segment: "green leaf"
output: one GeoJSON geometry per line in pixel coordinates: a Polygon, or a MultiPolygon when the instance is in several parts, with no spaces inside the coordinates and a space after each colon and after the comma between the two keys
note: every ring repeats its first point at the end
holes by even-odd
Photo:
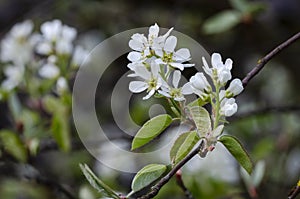
{"type": "Polygon", "coordinates": [[[68,151],[71,149],[71,142],[69,125],[68,116],[64,114],[54,114],[52,118],[51,130],[54,138],[56,141],[60,149],[67,152],[68,151]]]}
{"type": "Polygon", "coordinates": [[[47,96],[43,99],[43,103],[47,111],[51,113],[52,115],[52,121],[51,128],[52,134],[58,145],[61,150],[65,151],[69,151],[71,148],[71,139],[70,134],[69,119],[70,115],[69,111],[69,107],[65,104],[58,98],[56,98],[51,96],[47,96]]]}
{"type": "Polygon", "coordinates": [[[170,151],[170,157],[171,161],[173,164],[177,164],[179,162],[192,150],[194,146],[199,140],[199,138],[196,131],[190,131],[192,132],[187,132],[180,135],[175,142],[170,151]]]}
{"type": "Polygon", "coordinates": [[[22,111],[22,106],[20,101],[18,97],[15,93],[11,93],[13,94],[9,95],[8,101],[8,105],[10,110],[12,113],[13,117],[15,121],[18,121],[21,113],[22,111]]]}
{"type": "Polygon", "coordinates": [[[251,160],[248,154],[244,148],[238,140],[238,139],[232,136],[227,135],[223,135],[219,140],[228,150],[235,158],[244,169],[250,174],[251,174],[253,167],[252,161],[251,160]]]}
{"type": "Polygon", "coordinates": [[[201,138],[202,136],[206,136],[204,135],[211,130],[211,122],[209,114],[205,108],[198,106],[194,106],[189,108],[191,116],[194,121],[199,133],[200,133],[201,138]]]}
{"type": "Polygon", "coordinates": [[[144,188],[145,188],[157,180],[164,174],[167,169],[167,167],[166,165],[158,164],[152,164],[148,165],[143,168],[137,173],[132,182],[131,189],[135,192],[142,190],[144,188]]]}
{"type": "Polygon", "coordinates": [[[137,133],[133,140],[131,150],[133,150],[142,146],[146,144],[152,140],[162,132],[172,123],[172,119],[170,115],[166,114],[164,114],[155,117],[146,122],[142,127],[137,133]]]}
{"type": "Polygon", "coordinates": [[[93,187],[98,191],[102,193],[104,196],[116,199],[120,199],[120,198],[117,193],[116,193],[107,185],[96,176],[86,164],[79,164],[80,167],[83,173],[88,181],[91,185],[93,187]]]}
{"type": "Polygon", "coordinates": [[[214,34],[221,33],[227,31],[235,26],[240,22],[242,18],[242,14],[240,12],[233,10],[228,10],[219,13],[212,17],[206,20],[203,25],[203,30],[205,34],[214,34]]]}
{"type": "Polygon", "coordinates": [[[6,130],[2,130],[4,131],[0,131],[0,138],[5,150],[14,157],[21,162],[26,162],[28,157],[27,151],[24,145],[18,135],[13,132],[6,130]]]}
{"type": "Polygon", "coordinates": [[[191,102],[187,105],[189,107],[198,106],[202,107],[200,106],[203,106],[209,102],[207,102],[205,101],[200,98],[197,98],[197,99],[191,102]]]}

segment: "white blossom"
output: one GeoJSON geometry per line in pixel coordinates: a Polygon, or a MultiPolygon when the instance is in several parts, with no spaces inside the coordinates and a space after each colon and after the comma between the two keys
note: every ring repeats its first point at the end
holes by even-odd
{"type": "Polygon", "coordinates": [[[33,54],[33,47],[34,43],[32,39],[31,40],[31,35],[33,27],[33,23],[28,20],[21,23],[17,23],[5,37],[2,41],[1,44],[1,53],[0,55],[1,61],[6,62],[12,62],[17,65],[24,65],[28,63],[31,59],[33,54]]]}
{"type": "Polygon", "coordinates": [[[175,98],[173,99],[177,101],[181,101],[185,100],[185,99],[181,91],[181,88],[178,88],[179,83],[181,76],[181,75],[180,71],[176,70],[175,70],[173,74],[172,84],[174,87],[169,86],[167,83],[163,84],[161,88],[158,92],[166,97],[171,98],[175,98]]]}
{"type": "Polygon", "coordinates": [[[22,65],[9,65],[4,69],[4,73],[6,77],[6,78],[2,83],[2,85],[1,85],[3,89],[9,91],[13,89],[18,86],[21,82],[24,76],[24,66],[22,65]]]}
{"type": "Polygon", "coordinates": [[[185,96],[186,95],[194,93],[200,97],[202,98],[206,97],[207,93],[208,93],[211,91],[211,87],[209,83],[206,78],[202,72],[199,72],[190,78],[189,82],[185,84],[182,88],[182,92],[185,96]]]}
{"type": "Polygon", "coordinates": [[[40,68],[38,72],[41,77],[49,79],[53,79],[59,76],[60,72],[60,71],[59,67],[55,64],[57,58],[53,55],[51,56],[49,56],[46,63],[40,68]]]}
{"type": "Polygon", "coordinates": [[[74,52],[73,51],[72,61],[71,61],[73,65],[77,66],[81,66],[80,65],[85,63],[89,61],[89,56],[88,58],[89,53],[90,52],[86,50],[81,46],[76,46],[74,52]]]}
{"type": "Polygon", "coordinates": [[[169,36],[166,40],[163,47],[155,49],[155,53],[160,57],[155,61],[159,64],[169,65],[170,66],[182,70],[186,67],[191,67],[195,65],[193,64],[184,64],[184,62],[191,60],[191,58],[190,51],[186,48],[182,48],[176,51],[175,50],[177,43],[177,38],[174,36],[169,36]]]}
{"type": "Polygon", "coordinates": [[[67,81],[64,77],[60,77],[57,79],[56,86],[56,92],[61,95],[63,93],[67,90],[68,90],[68,85],[67,81]]]}
{"type": "Polygon", "coordinates": [[[41,35],[42,41],[40,41],[36,48],[37,52],[40,54],[45,55],[49,55],[50,53],[55,52],[59,54],[71,54],[74,48],[73,41],[76,37],[77,33],[76,29],[62,24],[63,23],[59,20],[52,20],[54,21],[49,21],[42,24],[41,27],[41,35]]]}
{"type": "Polygon", "coordinates": [[[162,48],[166,39],[169,35],[173,28],[171,28],[168,32],[163,35],[159,36],[159,27],[157,24],[150,26],[149,31],[148,38],[143,35],[144,34],[137,33],[132,36],[130,41],[129,42],[129,47],[134,50],[134,52],[130,52],[128,56],[128,59],[133,62],[140,61],[140,62],[144,61],[147,57],[151,55],[151,50],[155,50],[160,49],[162,48]]]}
{"type": "Polygon", "coordinates": [[[220,114],[225,116],[228,117],[229,117],[236,113],[238,108],[237,104],[235,103],[235,99],[233,98],[224,98],[221,102],[220,114]]]}
{"type": "Polygon", "coordinates": [[[134,81],[130,82],[129,86],[129,90],[134,93],[139,93],[146,90],[148,94],[144,97],[143,96],[144,101],[145,99],[149,99],[162,85],[163,83],[161,78],[159,74],[159,66],[154,62],[152,62],[151,65],[151,71],[149,71],[144,67],[139,67],[135,68],[135,72],[136,76],[140,77],[140,78],[145,81],[134,81]]]}
{"type": "Polygon", "coordinates": [[[214,78],[214,74],[216,74],[218,79],[218,82],[223,85],[229,80],[230,80],[232,76],[231,75],[232,63],[233,63],[231,59],[230,58],[226,59],[225,63],[223,63],[221,55],[218,53],[213,53],[211,57],[211,60],[212,68],[209,67],[207,62],[203,56],[202,59],[204,65],[203,68],[206,74],[207,74],[211,77],[214,78]]]}
{"type": "Polygon", "coordinates": [[[244,88],[243,89],[243,85],[240,79],[236,78],[237,79],[232,80],[229,86],[226,91],[226,96],[232,97],[237,95],[241,93],[242,92],[244,88]]]}

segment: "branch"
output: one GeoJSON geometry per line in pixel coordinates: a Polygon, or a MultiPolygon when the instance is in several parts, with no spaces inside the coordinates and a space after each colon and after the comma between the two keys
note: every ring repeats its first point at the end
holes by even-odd
{"type": "Polygon", "coordinates": [[[181,170],[178,170],[176,173],[176,180],[178,185],[183,191],[187,199],[194,199],[191,193],[187,188],[184,183],[182,179],[182,174],[181,170]]]}
{"type": "Polygon", "coordinates": [[[199,151],[203,148],[204,142],[205,141],[201,141],[199,145],[188,155],[181,161],[165,176],[156,184],[152,187],[150,192],[138,198],[139,199],[148,199],[152,198],[157,195],[161,188],[174,176],[179,169],[183,166],[196,155],[197,155],[199,151]]]}
{"type": "Polygon", "coordinates": [[[300,32],[299,32],[293,36],[278,46],[261,59],[259,60],[257,64],[246,76],[242,81],[244,87],[246,87],[250,80],[260,72],[263,68],[273,57],[279,53],[284,49],[293,43],[300,38],[300,32]]]}

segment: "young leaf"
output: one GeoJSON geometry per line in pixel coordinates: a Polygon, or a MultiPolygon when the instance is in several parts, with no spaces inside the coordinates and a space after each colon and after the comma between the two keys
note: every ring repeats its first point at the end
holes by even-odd
{"type": "Polygon", "coordinates": [[[203,136],[208,132],[211,130],[211,122],[209,114],[205,108],[198,106],[194,106],[189,108],[192,118],[194,121],[197,128],[200,133],[201,136],[203,136]]]}
{"type": "Polygon", "coordinates": [[[242,14],[240,12],[233,10],[227,10],[222,12],[221,12],[210,18],[206,20],[204,24],[203,25],[203,29],[206,34],[215,34],[227,31],[228,30],[235,26],[240,22],[242,18],[242,14]]]}
{"type": "Polygon", "coordinates": [[[171,116],[167,114],[163,114],[155,117],[146,122],[142,127],[137,133],[133,140],[131,150],[133,150],[142,146],[148,143],[166,129],[172,122],[172,120],[171,116]]]}
{"type": "Polygon", "coordinates": [[[151,164],[149,165],[148,165],[143,168],[137,173],[132,182],[131,189],[132,187],[133,192],[135,192],[139,191],[148,186],[157,180],[164,174],[167,169],[167,167],[166,165],[158,164],[151,164]]]}
{"type": "Polygon", "coordinates": [[[238,139],[232,136],[227,135],[223,135],[219,140],[228,150],[235,158],[244,169],[250,174],[251,174],[253,167],[253,165],[250,158],[248,154],[244,148],[238,140],[238,139]]]}
{"type": "Polygon", "coordinates": [[[0,131],[0,139],[3,145],[5,150],[14,157],[21,162],[26,162],[27,160],[27,155],[28,157],[27,151],[25,147],[19,137],[13,132],[6,130],[2,130],[4,131],[0,131]]]}
{"type": "Polygon", "coordinates": [[[196,131],[190,131],[192,132],[187,132],[180,135],[175,142],[170,151],[170,158],[173,164],[177,164],[179,162],[191,151],[194,146],[199,140],[199,138],[196,131]]]}
{"type": "Polygon", "coordinates": [[[91,185],[93,187],[98,191],[102,193],[104,196],[116,199],[120,199],[120,198],[117,193],[116,193],[108,186],[96,176],[86,164],[79,164],[80,167],[83,173],[88,181],[91,185]]]}

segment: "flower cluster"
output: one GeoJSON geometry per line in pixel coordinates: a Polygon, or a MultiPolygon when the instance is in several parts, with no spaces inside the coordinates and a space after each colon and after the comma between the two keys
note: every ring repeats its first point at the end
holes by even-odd
{"type": "Polygon", "coordinates": [[[210,77],[214,85],[215,93],[203,72],[199,72],[190,78],[189,82],[184,85],[182,91],[183,94],[191,94],[193,93],[199,96],[202,100],[206,101],[210,101],[213,105],[218,106],[216,103],[220,104],[219,110],[219,114],[223,116],[229,117],[236,113],[238,107],[233,97],[239,94],[243,91],[243,86],[241,80],[237,78],[231,81],[229,86],[225,91],[223,88],[232,77],[231,73],[232,65],[233,61],[229,58],[223,63],[221,55],[217,53],[213,53],[211,57],[211,63],[212,67],[210,67],[204,57],[202,58],[204,66],[203,67],[204,72],[210,77]]]}
{"type": "MultiPolygon", "coordinates": [[[[33,32],[33,23],[29,20],[24,21],[24,22],[16,24],[5,37],[1,42],[0,61],[3,62],[5,67],[3,71],[6,78],[1,85],[2,90],[8,92],[19,86],[19,85],[26,84],[26,78],[31,77],[37,79],[45,79],[54,80],[56,83],[56,90],[58,94],[67,88],[67,83],[68,76],[67,71],[67,67],[78,67],[89,53],[80,46],[75,46],[74,41],[76,37],[77,33],[76,29],[63,24],[60,20],[49,21],[42,24],[40,28],[40,33],[33,32]]],[[[29,81],[27,78],[27,85],[29,81]]]]}
{"type": "Polygon", "coordinates": [[[212,104],[214,114],[213,119],[218,122],[221,117],[227,117],[231,116],[236,112],[238,107],[233,97],[242,92],[243,86],[240,79],[233,79],[226,90],[224,88],[228,82],[232,77],[231,72],[233,61],[229,58],[223,63],[221,55],[217,53],[213,53],[211,57],[211,68],[203,56],[202,60],[204,73],[200,71],[190,78],[189,82],[180,87],[179,84],[181,73],[185,68],[195,66],[187,62],[191,60],[190,51],[186,48],[175,50],[177,43],[177,38],[171,34],[172,28],[163,35],[159,35],[159,26],[156,24],[149,28],[149,32],[148,37],[138,33],[134,34],[129,42],[129,47],[134,50],[128,54],[128,58],[131,62],[127,67],[134,72],[128,76],[132,77],[136,77],[140,79],[129,83],[129,90],[134,93],[139,93],[147,90],[147,95],[142,99],[148,99],[156,93],[164,96],[172,100],[185,103],[185,95],[196,94],[203,101],[212,104]],[[211,78],[213,85],[208,81],[207,76],[211,78]]]}
{"type": "Polygon", "coordinates": [[[172,28],[163,35],[159,35],[159,26],[156,24],[149,28],[149,32],[148,37],[138,33],[134,34],[129,42],[130,48],[134,50],[128,54],[128,59],[132,62],[127,65],[134,73],[129,76],[134,77],[139,77],[141,81],[132,81],[129,86],[130,91],[134,93],[138,93],[146,90],[148,94],[142,99],[148,99],[156,93],[159,93],[169,98],[175,99],[177,101],[183,101],[184,98],[181,92],[181,88],[178,87],[182,70],[186,67],[194,66],[194,64],[186,63],[191,60],[190,51],[186,48],[182,48],[178,50],[175,50],[177,43],[177,38],[169,33],[174,29],[172,28]]]}

